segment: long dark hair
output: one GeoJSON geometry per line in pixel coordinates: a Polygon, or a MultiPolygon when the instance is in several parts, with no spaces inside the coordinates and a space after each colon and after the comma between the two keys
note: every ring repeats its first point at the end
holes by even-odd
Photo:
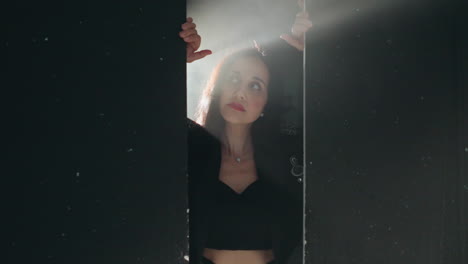
{"type": "Polygon", "coordinates": [[[258,118],[251,126],[251,133],[257,167],[263,167],[268,163],[274,162],[272,159],[274,154],[280,149],[279,143],[280,129],[280,115],[282,111],[280,101],[282,94],[280,80],[278,80],[272,66],[272,61],[256,49],[252,48],[250,49],[243,49],[230,54],[223,59],[215,68],[212,73],[207,85],[203,91],[202,96],[196,114],[196,122],[202,126],[210,133],[220,141],[225,124],[225,121],[220,112],[219,107],[220,97],[222,90],[222,82],[225,81],[233,63],[241,58],[252,57],[260,59],[266,66],[269,72],[270,79],[268,87],[268,97],[267,102],[263,110],[263,117],[258,118]]]}

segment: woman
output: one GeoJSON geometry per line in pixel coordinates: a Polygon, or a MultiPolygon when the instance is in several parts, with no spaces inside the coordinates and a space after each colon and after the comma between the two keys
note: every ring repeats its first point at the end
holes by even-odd
{"type": "MultiPolygon", "coordinates": [[[[189,180],[190,234],[190,263],[206,263],[227,264],[244,263],[248,264],[285,263],[292,250],[300,241],[302,226],[302,206],[279,188],[282,176],[268,170],[275,161],[273,153],[277,152],[278,148],[274,131],[279,131],[277,108],[280,90],[273,86],[276,82],[268,62],[261,53],[254,49],[248,49],[234,53],[227,57],[218,65],[213,73],[210,83],[204,91],[198,113],[197,124],[189,120],[189,158],[188,162],[189,180]]],[[[192,19],[188,18],[180,35],[187,43],[187,62],[191,62],[211,54],[209,50],[198,51],[201,39],[197,33],[192,19]]],[[[301,12],[297,17],[292,37],[283,35],[283,39],[293,46],[300,50],[304,33],[311,25],[305,12],[301,12]],[[299,34],[300,28],[305,29],[299,34]]]]}

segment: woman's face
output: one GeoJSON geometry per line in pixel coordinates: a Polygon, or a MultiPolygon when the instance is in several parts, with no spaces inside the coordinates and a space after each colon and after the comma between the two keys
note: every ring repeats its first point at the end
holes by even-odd
{"type": "Polygon", "coordinates": [[[262,112],[264,107],[267,102],[268,94],[269,74],[266,65],[260,59],[253,57],[242,57],[234,62],[224,78],[221,82],[220,108],[220,112],[225,121],[232,124],[250,124],[257,120],[262,112]]]}

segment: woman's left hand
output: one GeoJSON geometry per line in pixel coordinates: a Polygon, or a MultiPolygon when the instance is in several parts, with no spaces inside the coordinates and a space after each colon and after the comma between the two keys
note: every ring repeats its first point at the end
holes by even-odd
{"type": "Polygon", "coordinates": [[[312,27],[312,23],[309,19],[309,14],[305,11],[301,11],[296,15],[296,19],[294,24],[291,30],[291,34],[284,34],[279,37],[281,38],[286,41],[286,42],[300,51],[304,51],[304,43],[305,33],[312,27]]]}

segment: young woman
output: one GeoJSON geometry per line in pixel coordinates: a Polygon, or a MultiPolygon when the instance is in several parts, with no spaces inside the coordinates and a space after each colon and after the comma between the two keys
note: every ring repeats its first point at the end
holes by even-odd
{"type": "MultiPolygon", "coordinates": [[[[239,264],[282,264],[286,262],[295,246],[299,244],[302,233],[302,209],[301,202],[290,197],[281,187],[281,172],[271,171],[276,165],[276,154],[282,149],[275,132],[279,130],[278,116],[280,93],[268,60],[256,49],[245,49],[227,56],[215,69],[210,82],[204,91],[198,112],[197,123],[189,120],[188,158],[190,225],[190,263],[239,264]]],[[[201,39],[197,33],[192,19],[188,18],[179,35],[187,42],[187,62],[191,62],[211,54],[209,50],[198,51],[201,39]]],[[[292,36],[288,35],[282,37],[286,42],[300,50],[303,35],[311,25],[306,13],[302,12],[297,17],[292,36]]]]}

